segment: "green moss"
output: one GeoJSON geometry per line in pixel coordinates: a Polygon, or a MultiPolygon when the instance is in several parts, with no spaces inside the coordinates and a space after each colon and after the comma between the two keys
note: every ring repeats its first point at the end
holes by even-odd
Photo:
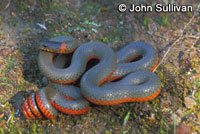
{"type": "Polygon", "coordinates": [[[89,15],[96,14],[98,11],[99,5],[97,3],[91,2],[84,2],[86,3],[82,5],[80,9],[80,13],[81,12],[85,14],[91,14],[89,15]]]}
{"type": "Polygon", "coordinates": [[[145,16],[144,17],[143,24],[145,27],[149,26],[147,25],[151,23],[151,19],[145,16]]]}
{"type": "Polygon", "coordinates": [[[17,59],[13,58],[9,60],[8,60],[5,65],[6,65],[6,67],[4,71],[2,72],[7,72],[9,70],[13,68],[16,62],[16,60],[17,59]]]}

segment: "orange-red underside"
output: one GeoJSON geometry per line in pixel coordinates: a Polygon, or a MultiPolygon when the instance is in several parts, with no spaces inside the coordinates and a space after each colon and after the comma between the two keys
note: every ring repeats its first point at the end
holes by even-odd
{"type": "Polygon", "coordinates": [[[101,100],[92,99],[86,96],[84,96],[86,99],[93,103],[101,105],[114,105],[127,102],[139,102],[151,100],[153,99],[160,93],[161,89],[161,87],[158,91],[150,96],[138,98],[124,98],[119,100],[109,101],[99,101],[101,100]]]}
{"type": "Polygon", "coordinates": [[[39,108],[45,117],[49,119],[55,119],[56,117],[51,114],[45,106],[45,103],[44,105],[40,97],[38,91],[36,94],[36,98],[37,104],[39,108]]]}
{"type": "Polygon", "coordinates": [[[86,110],[87,112],[89,108],[88,107],[83,109],[77,110],[75,110],[64,108],[59,105],[55,103],[51,100],[49,100],[49,101],[53,107],[62,112],[68,114],[77,114],[75,115],[80,114],[82,114],[86,112],[86,110]]]}
{"type": "Polygon", "coordinates": [[[43,118],[40,112],[35,109],[33,104],[32,103],[32,93],[29,97],[28,102],[29,102],[29,106],[31,110],[34,114],[35,115],[39,118],[42,119],[43,118]]]}

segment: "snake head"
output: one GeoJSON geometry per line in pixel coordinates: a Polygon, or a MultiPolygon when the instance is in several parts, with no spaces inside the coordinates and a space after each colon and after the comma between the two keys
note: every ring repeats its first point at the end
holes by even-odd
{"type": "Polygon", "coordinates": [[[43,42],[40,44],[40,48],[41,50],[55,53],[72,53],[78,46],[78,42],[75,38],[68,36],[60,36],[52,38],[45,42],[43,42]]]}
{"type": "Polygon", "coordinates": [[[40,49],[44,51],[56,53],[66,53],[67,49],[66,47],[66,43],[64,42],[60,43],[62,42],[47,41],[48,42],[42,42],[40,45],[40,49]]]}

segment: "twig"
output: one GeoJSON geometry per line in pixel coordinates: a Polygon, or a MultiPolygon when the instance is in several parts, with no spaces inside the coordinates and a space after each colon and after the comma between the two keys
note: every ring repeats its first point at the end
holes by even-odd
{"type": "Polygon", "coordinates": [[[168,129],[172,132],[173,132],[166,122],[164,120],[163,122],[168,129]]]}
{"type": "Polygon", "coordinates": [[[174,134],[176,134],[176,117],[174,112],[173,114],[173,125],[174,127],[173,128],[174,134]]]}
{"type": "Polygon", "coordinates": [[[164,55],[160,62],[159,63],[153,71],[154,72],[155,72],[157,68],[161,65],[167,55],[173,46],[175,46],[177,42],[184,38],[184,36],[179,37],[173,44],[172,44],[164,55]]]}
{"type": "MultiPolygon", "coordinates": [[[[198,35],[184,35],[184,37],[187,38],[200,39],[200,34],[196,34],[198,35]]],[[[183,36],[183,35],[179,36],[181,35],[174,35],[179,37],[183,36]]]]}
{"type": "Polygon", "coordinates": [[[8,8],[10,5],[11,0],[9,0],[9,1],[5,7],[4,10],[8,8]]]}
{"type": "Polygon", "coordinates": [[[0,107],[4,107],[3,108],[7,106],[9,103],[9,102],[4,103],[6,104],[1,104],[0,102],[0,107]]]}
{"type": "MultiPolygon", "coordinates": [[[[176,43],[183,39],[187,37],[192,37],[198,39],[200,38],[200,37],[196,36],[190,36],[186,35],[184,36],[182,32],[182,35],[177,39],[175,41],[168,49],[166,53],[165,53],[163,57],[159,63],[155,68],[153,71],[154,73],[158,67],[162,64],[165,58],[169,52],[172,48],[173,47],[177,44],[176,43]]],[[[193,16],[190,20],[184,27],[183,31],[185,31],[186,28],[191,24],[195,17],[195,15],[193,15],[193,16]]]]}
{"type": "Polygon", "coordinates": [[[195,92],[196,92],[194,88],[192,88],[192,98],[194,98],[195,100],[194,94],[195,96],[195,92]]]}
{"type": "Polygon", "coordinates": [[[172,38],[165,37],[161,35],[157,34],[151,35],[153,34],[148,33],[152,36],[154,36],[154,35],[167,40],[171,39],[172,38]]]}
{"type": "Polygon", "coordinates": [[[6,123],[8,124],[12,117],[12,115],[10,115],[6,123]]]}
{"type": "Polygon", "coordinates": [[[0,103],[0,107],[4,107],[6,106],[0,103]]]}
{"type": "Polygon", "coordinates": [[[185,25],[183,30],[185,31],[186,28],[191,24],[195,17],[195,15],[193,15],[189,22],[185,25]]]}
{"type": "MultiPolygon", "coordinates": [[[[200,39],[200,34],[196,34],[198,35],[184,35],[185,36],[183,37],[187,38],[200,39]]],[[[171,39],[174,40],[171,38],[165,37],[160,35],[154,34],[154,35],[167,40],[171,39]]],[[[175,34],[176,35],[172,35],[175,36],[179,37],[183,36],[183,35],[179,35],[175,34]]],[[[153,36],[152,34],[151,36],[153,36]]]]}

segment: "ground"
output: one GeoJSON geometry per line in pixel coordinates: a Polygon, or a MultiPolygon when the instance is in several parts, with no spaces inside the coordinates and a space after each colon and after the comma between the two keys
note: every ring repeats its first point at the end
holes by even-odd
{"type": "MultiPolygon", "coordinates": [[[[117,10],[117,6],[121,3],[129,5],[132,3],[137,4],[146,3],[146,1],[126,0],[128,1],[118,0],[114,1],[98,0],[93,1],[85,0],[37,0],[33,1],[29,0],[2,0],[0,4],[0,104],[0,133],[107,133],[121,133],[125,134],[132,133],[176,133],[180,134],[187,133],[191,133],[195,134],[200,133],[200,70],[200,19],[199,15],[200,8],[200,4],[198,0],[179,0],[169,1],[180,5],[184,5],[188,4],[193,6],[193,12],[181,13],[182,12],[170,13],[158,13],[154,12],[144,13],[131,13],[127,12],[121,13],[117,10]],[[80,43],[91,41],[100,41],[106,43],[116,50],[130,42],[139,40],[147,42],[153,45],[158,51],[160,64],[155,72],[161,80],[162,84],[162,90],[158,97],[151,101],[136,103],[129,103],[112,106],[104,106],[92,105],[88,112],[82,115],[76,116],[60,114],[55,120],[26,120],[21,112],[20,105],[25,97],[32,92],[38,90],[45,85],[42,79],[42,75],[38,69],[37,60],[39,49],[39,43],[45,39],[61,35],[67,35],[72,36],[78,39],[80,43]],[[46,29],[41,27],[37,23],[45,25],[46,29]]],[[[167,4],[169,0],[155,1],[147,4],[153,5],[159,3],[167,4]]]]}

